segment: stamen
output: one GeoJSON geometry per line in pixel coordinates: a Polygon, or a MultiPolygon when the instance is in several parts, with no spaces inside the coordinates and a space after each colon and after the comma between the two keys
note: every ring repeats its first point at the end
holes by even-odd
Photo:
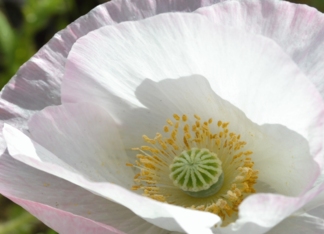
{"type": "Polygon", "coordinates": [[[237,217],[238,207],[245,197],[255,192],[254,185],[256,184],[259,172],[253,169],[254,163],[251,157],[253,152],[243,148],[248,144],[241,139],[241,135],[230,131],[228,127],[231,123],[219,120],[215,123],[212,118],[207,119],[203,121],[200,116],[194,115],[191,119],[185,114],[181,115],[173,114],[173,120],[167,119],[165,127],[161,126],[165,135],[159,133],[152,139],[143,134],[144,141],[148,144],[132,149],[140,152],[135,163],[127,163],[126,166],[133,166],[141,171],[134,176],[135,185],[131,188],[134,190],[141,190],[143,195],[156,200],[189,208],[211,212],[220,216],[223,221],[223,225],[227,225],[237,217]]]}

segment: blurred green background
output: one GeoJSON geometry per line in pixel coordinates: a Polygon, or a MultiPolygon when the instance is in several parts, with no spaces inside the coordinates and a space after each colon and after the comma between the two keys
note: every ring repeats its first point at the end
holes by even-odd
{"type": "MultiPolygon", "coordinates": [[[[0,88],[2,88],[15,73],[22,64],[26,61],[51,38],[54,34],[79,17],[85,14],[97,5],[107,1],[103,0],[0,0],[0,88]]],[[[48,228],[18,206],[17,206],[4,197],[0,196],[0,234],[55,234],[56,232],[48,228]]],[[[315,7],[324,13],[324,0],[290,0],[293,2],[307,4],[315,7]]]]}

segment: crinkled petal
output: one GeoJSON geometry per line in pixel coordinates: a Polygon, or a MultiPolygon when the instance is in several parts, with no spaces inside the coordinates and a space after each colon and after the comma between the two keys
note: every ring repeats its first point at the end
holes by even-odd
{"type": "Polygon", "coordinates": [[[245,31],[263,35],[275,41],[285,51],[316,86],[324,98],[324,84],[323,80],[324,68],[324,40],[324,15],[316,9],[305,5],[291,3],[287,1],[263,0],[244,0],[242,1],[227,1],[200,9],[196,12],[200,13],[208,17],[211,21],[223,25],[242,29],[245,31]]]}
{"type": "Polygon", "coordinates": [[[146,197],[138,195],[117,185],[106,182],[94,182],[90,181],[76,173],[51,163],[38,160],[37,158],[44,157],[51,157],[44,154],[52,154],[49,152],[43,151],[41,156],[35,155],[36,150],[32,142],[18,130],[5,124],[4,129],[4,134],[10,155],[16,159],[26,164],[71,182],[102,197],[106,198],[126,207],[145,220],[161,228],[171,231],[175,231],[193,233],[201,233],[212,234],[210,228],[220,221],[219,217],[213,214],[205,212],[192,210],[155,201],[146,197]]]}
{"type": "MultiPolygon", "coordinates": [[[[7,105],[6,102],[9,103],[8,107],[1,108],[1,113],[0,120],[8,122],[8,116],[12,124],[20,129],[25,129],[26,125],[26,120],[34,113],[48,106],[61,104],[61,98],[60,87],[65,68],[65,62],[69,52],[76,40],[90,32],[103,26],[119,23],[125,21],[134,21],[166,12],[185,11],[193,11],[200,7],[210,5],[219,2],[219,0],[118,0],[114,0],[96,7],[86,15],[81,17],[71,24],[65,29],[59,32],[45,45],[27,62],[21,67],[17,73],[2,90],[1,95],[0,105],[7,105]],[[12,109],[15,109],[16,114],[12,115],[12,109]]],[[[1,141],[2,148],[5,148],[1,141]]]]}
{"type": "Polygon", "coordinates": [[[306,215],[302,215],[304,216],[292,216],[286,219],[280,223],[275,227],[268,232],[266,233],[269,234],[276,234],[280,233],[289,234],[319,234],[323,232],[324,230],[324,220],[312,216],[306,215]]]}
{"type": "MultiPolygon", "coordinates": [[[[105,199],[69,182],[42,171],[33,168],[14,159],[7,154],[2,156],[0,163],[0,193],[8,197],[13,197],[17,199],[22,199],[43,205],[48,207],[52,207],[56,209],[92,220],[109,226],[113,229],[119,230],[125,233],[164,233],[164,231],[153,225],[145,221],[126,208],[109,200],[105,199]]],[[[46,222],[46,217],[41,216],[37,216],[41,221],[46,222]]]]}
{"type": "MultiPolygon", "coordinates": [[[[159,15],[139,22],[128,22],[113,26],[104,27],[90,33],[76,42],[69,55],[66,67],[65,78],[62,85],[62,102],[76,102],[85,101],[90,99],[108,109],[115,120],[120,123],[125,107],[129,108],[144,107],[135,96],[136,88],[146,79],[158,81],[168,78],[173,79],[198,74],[207,78],[212,88],[219,96],[235,105],[240,109],[253,121],[259,124],[267,123],[284,125],[300,134],[309,141],[311,154],[321,166],[323,159],[323,129],[324,103],[320,95],[314,86],[280,47],[271,40],[262,37],[217,25],[199,15],[179,13],[159,15]]],[[[198,92],[191,95],[199,95],[198,92]]]]}
{"type": "Polygon", "coordinates": [[[126,149],[130,148],[139,147],[145,143],[141,137],[144,134],[153,139],[157,132],[162,132],[167,119],[172,118],[173,114],[183,115],[184,114],[188,116],[188,122],[197,121],[194,117],[195,114],[199,115],[204,122],[212,118],[215,124],[220,120],[224,122],[229,122],[229,129],[237,134],[240,134],[242,139],[247,142],[245,150],[250,150],[254,153],[250,156],[255,163],[254,168],[259,171],[259,180],[267,184],[278,193],[293,196],[297,196],[304,191],[310,188],[320,173],[318,166],[312,159],[309,153],[309,149],[308,142],[298,134],[280,125],[268,124],[260,126],[251,122],[240,110],[228,102],[220,98],[211,88],[208,80],[200,76],[195,75],[190,77],[185,77],[177,79],[168,79],[158,82],[146,80],[139,86],[135,92],[137,98],[145,108],[125,108],[122,120],[124,133],[123,141],[126,149]]]}
{"type": "Polygon", "coordinates": [[[7,197],[17,204],[21,206],[33,215],[44,222],[46,225],[62,234],[78,233],[83,234],[93,233],[100,234],[111,234],[115,233],[122,234],[122,232],[103,224],[94,221],[83,217],[79,216],[51,207],[47,206],[43,204],[30,201],[21,198],[11,197],[7,197]]]}
{"type": "Polygon", "coordinates": [[[130,179],[135,175],[130,167],[126,167],[126,163],[134,159],[129,159],[125,152],[121,137],[114,122],[106,110],[92,103],[82,103],[78,104],[70,104],[46,108],[33,116],[28,123],[31,138],[40,145],[37,149],[45,148],[52,153],[52,157],[39,159],[52,163],[56,163],[60,159],[60,165],[79,173],[93,181],[107,181],[121,185],[125,187],[131,187],[130,179]]]}
{"type": "MultiPolygon", "coordinates": [[[[324,191],[323,191],[320,193],[313,199],[304,206],[300,211],[300,213],[309,212],[313,210],[318,210],[318,206],[319,207],[323,205],[324,205],[324,191]]],[[[322,169],[321,173],[315,182],[312,189],[316,189],[318,186],[322,186],[324,183],[324,172],[322,169]]],[[[324,219],[324,216],[323,217],[324,219]]]]}
{"type": "Polygon", "coordinates": [[[303,195],[298,197],[288,197],[276,194],[256,194],[249,197],[245,199],[243,203],[239,207],[239,218],[236,222],[229,225],[222,230],[228,233],[252,233],[259,234],[264,233],[274,227],[286,218],[287,218],[299,209],[303,207],[306,203],[312,200],[317,194],[321,193],[324,189],[324,185],[323,185],[309,191],[303,195]]]}
{"type": "MultiPolygon", "coordinates": [[[[223,111],[223,113],[217,115],[221,118],[230,118],[234,123],[234,129],[238,127],[242,129],[242,125],[248,127],[250,133],[256,135],[251,137],[253,141],[250,147],[261,145],[266,148],[268,143],[267,154],[260,150],[256,154],[254,160],[258,160],[260,171],[260,179],[269,178],[274,180],[269,181],[265,180],[264,182],[269,183],[277,190],[282,193],[297,194],[306,189],[308,184],[312,184],[314,175],[313,172],[316,173],[316,163],[311,160],[310,156],[305,158],[308,154],[301,148],[297,148],[296,151],[301,154],[294,157],[290,157],[290,147],[287,149],[283,148],[282,152],[275,151],[280,145],[282,141],[275,133],[279,132],[277,125],[275,130],[269,130],[269,126],[258,131],[258,127],[247,120],[243,113],[238,110],[230,104],[222,100],[214,94],[208,85],[207,80],[192,77],[179,80],[167,80],[163,81],[161,87],[155,91],[156,94],[165,92],[167,87],[172,87],[176,90],[181,91],[181,86],[183,86],[183,82],[187,82],[187,91],[190,95],[198,81],[205,93],[198,98],[185,99],[192,104],[204,103],[197,110],[200,108],[207,113],[203,114],[214,116],[223,111]],[[284,171],[277,170],[275,175],[273,171],[266,170],[268,165],[271,164],[271,160],[279,162],[286,168],[292,168],[288,170],[291,174],[286,175],[284,171]],[[299,187],[289,187],[296,179],[299,183],[299,187]],[[304,174],[299,174],[301,166],[304,170],[304,174]],[[206,105],[208,102],[211,108],[207,109],[206,105]],[[290,160],[295,158],[299,160],[291,162],[290,160]]],[[[61,156],[61,160],[64,160],[64,155],[73,155],[75,149],[79,153],[78,147],[84,151],[92,147],[87,145],[81,138],[81,145],[78,141],[77,136],[71,135],[75,129],[79,131],[83,129],[85,125],[91,125],[91,121],[96,120],[96,123],[100,123],[102,119],[106,116],[95,109],[99,107],[92,107],[87,103],[80,103],[78,104],[66,104],[62,106],[48,108],[36,117],[33,124],[40,123],[50,127],[47,129],[41,127],[41,135],[37,137],[38,141],[43,138],[49,142],[53,142],[53,146],[60,148],[65,145],[71,145],[74,143],[68,139],[74,139],[77,143],[76,148],[71,146],[69,154],[65,154],[60,151],[55,152],[61,156]],[[46,139],[54,132],[63,133],[56,139],[46,139]],[[46,120],[50,119],[55,127],[51,127],[51,123],[46,120]],[[69,131],[64,130],[67,128],[66,123],[69,127],[69,131]],[[87,118],[90,116],[96,116],[96,118],[87,118]],[[89,111],[84,115],[84,110],[89,111]],[[71,122],[75,124],[70,126],[71,122]],[[69,116],[65,115],[69,112],[69,116]],[[86,145],[84,150],[83,145],[86,145]]],[[[53,163],[62,166],[62,165],[56,162],[54,156],[45,149],[37,150],[37,145],[31,141],[28,137],[11,127],[6,125],[4,129],[4,134],[8,147],[10,153],[13,157],[41,170],[45,170],[79,185],[96,193],[118,202],[114,196],[103,194],[97,186],[93,187],[92,182],[78,181],[83,178],[74,179],[72,175],[79,172],[82,168],[75,167],[74,170],[68,168],[54,167],[53,163]],[[47,163],[53,164],[48,167],[47,163]],[[66,169],[71,172],[65,172],[66,169]],[[36,160],[39,158],[43,160],[36,160]],[[85,184],[90,183],[90,185],[85,184]]],[[[182,106],[184,112],[193,112],[192,107],[185,104],[181,105],[183,100],[182,95],[188,95],[184,92],[180,92],[173,94],[169,92],[171,95],[174,105],[182,106]]],[[[138,214],[138,207],[133,205],[137,201],[131,201],[131,198],[127,198],[128,203],[118,197],[121,204],[131,209],[138,214]]],[[[281,129],[281,136],[288,136],[295,144],[299,138],[295,138],[294,134],[298,136],[296,133],[290,133],[285,129],[281,129]]],[[[102,128],[95,128],[90,131],[82,131],[88,133],[89,137],[97,139],[96,135],[100,135],[102,128]]],[[[151,108],[155,100],[149,100],[148,96],[144,97],[144,103],[148,102],[151,108]]],[[[160,227],[167,228],[164,226],[160,226],[164,221],[152,222],[160,227]]],[[[190,227],[187,223],[183,230],[189,230],[196,227],[190,227]]],[[[285,214],[278,213],[278,219],[286,217],[285,214]]],[[[267,208],[274,212],[272,202],[267,208]]],[[[167,230],[180,231],[177,226],[167,230]]],[[[289,207],[292,213],[294,212],[295,204],[289,207]]],[[[174,214],[173,218],[178,219],[180,218],[179,214],[174,214]]],[[[242,138],[245,139],[249,134],[242,133],[242,138]]],[[[118,170],[127,170],[126,164],[118,170]]],[[[256,206],[250,206],[251,210],[259,209],[256,206]]],[[[31,136],[35,138],[34,130],[32,128],[31,136]]],[[[54,148],[51,144],[46,146],[53,150],[54,148]]],[[[128,178],[131,184],[132,177],[130,174],[128,178]]],[[[148,215],[141,211],[140,215],[144,218],[143,215],[148,215]]],[[[287,202],[295,199],[287,198],[287,202]]],[[[303,143],[302,142],[297,146],[301,147],[303,143]]],[[[109,177],[106,181],[112,181],[109,177]]],[[[243,220],[247,215],[243,214],[243,220]]],[[[151,112],[158,112],[152,109],[151,112]]],[[[93,180],[88,174],[87,177],[93,180]]],[[[150,84],[152,88],[155,84],[150,84]]],[[[286,143],[282,146],[290,145],[286,143]]],[[[110,165],[113,169],[114,164],[110,165]]],[[[152,209],[158,209],[153,206],[152,209]]],[[[72,168],[72,163],[69,164],[72,168]]]]}
{"type": "MultiPolygon", "coordinates": [[[[307,213],[303,214],[299,216],[294,216],[287,219],[287,221],[285,220],[276,227],[274,228],[272,233],[275,233],[277,229],[278,230],[284,230],[288,233],[295,234],[295,233],[300,234],[306,233],[315,234],[322,233],[324,230],[324,206],[322,205],[311,210],[307,213]]],[[[322,204],[324,203],[319,203],[322,204]]]]}

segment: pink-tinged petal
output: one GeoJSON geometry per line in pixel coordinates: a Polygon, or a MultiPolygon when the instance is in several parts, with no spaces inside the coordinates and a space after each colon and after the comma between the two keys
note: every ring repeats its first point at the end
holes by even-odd
{"type": "Polygon", "coordinates": [[[317,194],[321,193],[324,189],[324,185],[315,188],[309,191],[303,195],[299,197],[288,197],[280,195],[274,194],[256,194],[249,197],[245,199],[239,207],[239,217],[236,222],[231,224],[223,229],[229,233],[248,233],[259,234],[264,233],[274,227],[286,218],[287,218],[295,212],[302,208],[305,204],[313,199],[317,194]]]}
{"type": "MultiPolygon", "coordinates": [[[[278,193],[290,196],[297,196],[311,187],[318,176],[320,172],[317,164],[312,158],[309,152],[308,142],[298,134],[280,125],[269,124],[260,126],[252,122],[236,107],[221,98],[212,90],[208,81],[203,77],[195,75],[177,79],[168,79],[156,82],[147,79],[136,89],[135,94],[137,98],[146,108],[124,108],[123,112],[121,129],[125,148],[129,149],[143,145],[144,142],[141,136],[144,134],[153,139],[157,132],[162,132],[167,119],[172,117],[174,113],[181,115],[185,113],[188,117],[188,123],[191,124],[196,121],[193,115],[198,114],[204,122],[212,118],[215,123],[219,120],[225,122],[229,122],[229,130],[241,135],[241,139],[248,143],[245,148],[253,152],[251,157],[255,164],[254,169],[259,170],[258,181],[265,183],[278,193]]],[[[258,190],[258,192],[269,192],[269,190],[258,190]]]]}
{"type": "Polygon", "coordinates": [[[219,0],[118,0],[114,0],[97,7],[71,24],[65,29],[59,32],[45,45],[27,62],[21,67],[17,73],[4,88],[1,93],[1,102],[3,101],[11,103],[12,108],[17,109],[21,114],[10,116],[11,112],[10,108],[1,109],[0,120],[7,120],[8,115],[12,121],[16,122],[15,126],[20,129],[24,129],[26,120],[36,111],[40,110],[48,106],[61,104],[61,100],[60,87],[65,68],[65,62],[69,52],[76,40],[90,32],[103,26],[110,25],[126,21],[131,21],[138,20],[158,14],[166,12],[185,11],[193,11],[200,7],[210,5],[219,2],[219,0]]]}
{"type": "Polygon", "coordinates": [[[303,215],[299,216],[292,216],[286,219],[280,223],[268,232],[266,233],[269,234],[276,234],[280,233],[287,234],[319,234],[323,233],[324,229],[324,220],[312,216],[306,215],[303,215]]]}
{"type": "MultiPolygon", "coordinates": [[[[6,124],[4,127],[4,134],[10,155],[16,159],[28,165],[66,180],[94,193],[98,195],[111,200],[129,209],[137,215],[144,219],[148,222],[166,230],[193,233],[201,233],[212,234],[210,228],[220,221],[219,217],[213,214],[205,212],[188,209],[159,202],[143,196],[138,195],[117,185],[108,182],[104,183],[92,182],[83,177],[78,174],[57,165],[39,160],[39,156],[35,155],[36,150],[31,141],[20,135],[24,134],[6,124]]],[[[51,153],[44,150],[42,154],[49,154],[51,153]]]]}
{"type": "Polygon", "coordinates": [[[311,80],[316,86],[324,98],[324,84],[323,80],[324,68],[324,14],[320,12],[316,9],[305,5],[294,4],[287,1],[264,0],[260,1],[256,0],[244,0],[242,1],[226,1],[213,6],[200,9],[196,11],[206,16],[213,22],[223,25],[238,28],[250,32],[263,35],[275,41],[294,61],[300,68],[311,80]]]}
{"type": "Polygon", "coordinates": [[[130,167],[126,167],[126,163],[132,162],[135,159],[130,159],[125,152],[121,137],[114,122],[107,111],[99,106],[91,103],[81,103],[79,104],[70,104],[46,108],[33,116],[28,123],[30,134],[32,139],[52,153],[54,158],[46,158],[47,162],[55,163],[56,157],[69,166],[63,166],[67,169],[73,168],[73,171],[77,172],[93,181],[107,181],[118,184],[125,187],[131,187],[134,173],[130,167]]]}
{"type": "MultiPolygon", "coordinates": [[[[13,104],[3,99],[0,99],[0,129],[2,129],[3,125],[4,121],[5,122],[20,129],[25,129],[27,126],[26,118],[27,120],[30,115],[31,111],[25,110],[24,110],[13,104]]],[[[1,156],[4,152],[6,148],[6,144],[5,143],[2,134],[2,130],[0,133],[0,154],[1,156]]]]}
{"type": "Polygon", "coordinates": [[[316,227],[321,227],[319,228],[324,229],[324,206],[322,203],[320,206],[316,207],[316,208],[311,210],[308,212],[309,216],[313,217],[312,218],[317,220],[316,223],[318,226],[316,227]]]}
{"type": "Polygon", "coordinates": [[[19,198],[8,196],[12,201],[21,206],[33,215],[44,222],[48,226],[53,229],[62,234],[69,234],[74,233],[87,234],[91,233],[96,234],[108,234],[116,233],[120,234],[124,233],[113,228],[86,218],[69,213],[43,204],[30,201],[19,198]]]}
{"type": "MultiPolygon", "coordinates": [[[[119,230],[122,232],[135,234],[140,233],[164,233],[165,231],[145,221],[126,208],[109,200],[105,199],[69,182],[42,171],[38,170],[20,162],[7,155],[3,155],[0,161],[0,194],[9,197],[14,197],[45,205],[69,213],[107,225],[119,230]]],[[[37,216],[41,220],[45,220],[41,216],[37,216]]]]}
{"type": "MultiPolygon", "coordinates": [[[[315,210],[318,210],[320,206],[324,205],[324,191],[320,192],[322,193],[317,194],[317,196],[305,205],[301,211],[300,211],[301,213],[306,212],[311,212],[315,210]]],[[[324,184],[324,172],[322,169],[321,173],[315,182],[313,186],[313,188],[315,188],[324,184]]],[[[323,217],[324,219],[324,216],[323,217]]]]}
{"type": "MultiPolygon", "coordinates": [[[[136,97],[136,91],[145,79],[160,81],[167,78],[173,79],[190,76],[197,74],[207,78],[214,92],[240,109],[254,122],[258,124],[280,124],[299,133],[310,142],[311,155],[322,166],[323,160],[324,125],[323,121],[324,111],[324,102],[316,88],[282,49],[273,41],[264,37],[217,25],[198,14],[171,13],[157,16],[137,22],[128,22],[113,26],[103,27],[88,34],[76,42],[69,55],[66,65],[66,71],[62,86],[62,102],[79,102],[91,100],[106,108],[118,124],[122,124],[125,109],[143,107],[143,103],[136,97]]],[[[198,92],[191,95],[199,95],[198,92]]]]}
{"type": "MultiPolygon", "coordinates": [[[[140,196],[111,183],[94,183],[77,174],[53,164],[37,160],[34,154],[35,148],[31,141],[21,136],[24,134],[5,124],[4,131],[4,135],[7,142],[9,153],[16,159],[26,164],[69,181],[86,189],[126,207],[133,211],[133,212],[147,221],[162,228],[172,231],[182,231],[194,233],[199,230],[202,233],[211,233],[210,228],[221,220],[215,215],[205,212],[196,211],[158,202],[142,196],[140,196]]],[[[268,230],[299,209],[312,199],[324,189],[324,185],[315,188],[300,197],[286,197],[281,195],[269,194],[261,194],[253,195],[244,200],[239,209],[239,219],[225,228],[220,229],[231,232],[253,230],[253,233],[263,233],[268,230]]],[[[47,154],[44,150],[43,154],[47,154]]]]}

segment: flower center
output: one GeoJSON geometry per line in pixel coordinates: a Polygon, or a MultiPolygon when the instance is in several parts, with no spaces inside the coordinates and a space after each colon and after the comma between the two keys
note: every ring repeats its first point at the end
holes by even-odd
{"type": "Polygon", "coordinates": [[[211,152],[207,148],[200,149],[196,148],[192,148],[191,150],[183,151],[180,155],[175,157],[172,164],[169,166],[171,172],[170,177],[175,185],[181,189],[186,193],[191,196],[196,197],[206,197],[214,194],[219,191],[223,183],[223,174],[221,166],[222,162],[218,158],[216,154],[211,152]]]}
{"type": "Polygon", "coordinates": [[[203,122],[197,114],[191,120],[185,115],[180,116],[174,113],[173,118],[175,120],[168,119],[163,129],[164,133],[157,133],[154,138],[150,138],[143,134],[143,138],[147,145],[132,149],[138,151],[136,164],[126,164],[136,168],[140,171],[134,177],[135,185],[131,188],[134,190],[141,190],[143,195],[159,201],[177,205],[193,209],[205,211],[214,213],[221,217],[223,221],[222,225],[225,226],[237,218],[238,207],[243,200],[249,195],[255,192],[254,186],[258,177],[258,171],[253,169],[254,163],[250,156],[254,152],[244,149],[247,143],[241,139],[241,135],[229,131],[229,123],[220,121],[213,125],[213,118],[203,122]]]}

